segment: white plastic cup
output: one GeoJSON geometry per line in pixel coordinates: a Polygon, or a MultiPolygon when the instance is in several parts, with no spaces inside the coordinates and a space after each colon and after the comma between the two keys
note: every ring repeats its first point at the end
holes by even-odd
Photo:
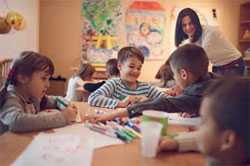
{"type": "Polygon", "coordinates": [[[145,157],[151,157],[151,158],[155,157],[157,153],[157,149],[159,142],[161,134],[161,130],[163,126],[161,123],[157,122],[152,122],[146,121],[148,122],[142,122],[141,125],[141,131],[142,135],[141,144],[142,155],[145,157]]]}

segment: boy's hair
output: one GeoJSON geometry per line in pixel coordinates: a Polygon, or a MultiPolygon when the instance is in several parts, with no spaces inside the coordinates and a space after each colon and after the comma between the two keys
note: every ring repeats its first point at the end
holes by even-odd
{"type": "Polygon", "coordinates": [[[121,64],[128,60],[130,58],[137,58],[140,62],[141,60],[142,65],[144,62],[144,57],[142,53],[138,48],[134,47],[123,47],[123,48],[119,50],[118,55],[118,59],[117,57],[118,63],[122,63],[121,64]]]}
{"type": "Polygon", "coordinates": [[[202,47],[192,44],[187,44],[178,48],[172,53],[170,57],[170,61],[171,67],[178,70],[179,71],[180,69],[184,69],[190,72],[194,77],[199,78],[207,74],[208,72],[208,67],[209,61],[207,56],[206,53],[202,47]]]}
{"type": "Polygon", "coordinates": [[[250,161],[250,133],[249,135],[250,127],[250,78],[226,78],[213,81],[205,92],[204,98],[209,98],[211,102],[210,109],[211,114],[215,121],[219,129],[223,130],[228,129],[233,130],[244,142],[244,146],[247,153],[248,161],[250,161]]]}
{"type": "Polygon", "coordinates": [[[183,8],[178,15],[176,23],[175,34],[175,46],[178,47],[182,42],[184,40],[188,38],[188,36],[184,31],[183,32],[182,21],[185,16],[189,16],[191,20],[191,21],[194,25],[195,29],[195,33],[193,37],[192,42],[196,42],[200,37],[202,34],[202,26],[201,26],[199,18],[197,14],[193,9],[189,8],[183,8]]]}
{"type": "Polygon", "coordinates": [[[95,69],[91,64],[87,63],[83,64],[81,64],[78,72],[77,75],[83,79],[84,80],[89,79],[87,78],[91,78],[95,71],[95,69]]]}
{"type": "Polygon", "coordinates": [[[108,77],[112,77],[113,76],[118,77],[120,75],[118,67],[117,68],[118,63],[117,59],[113,58],[114,59],[109,59],[106,63],[106,70],[108,77]]]}
{"type": "Polygon", "coordinates": [[[6,79],[5,83],[1,89],[0,94],[0,107],[4,104],[5,100],[5,96],[7,92],[7,89],[8,85],[14,85],[14,86],[18,85],[17,75],[22,75],[26,76],[31,77],[34,72],[40,71],[44,71],[51,75],[53,75],[54,71],[54,67],[53,63],[48,57],[32,51],[25,51],[20,54],[20,55],[13,63],[13,64],[8,74],[7,81],[6,79]]]}

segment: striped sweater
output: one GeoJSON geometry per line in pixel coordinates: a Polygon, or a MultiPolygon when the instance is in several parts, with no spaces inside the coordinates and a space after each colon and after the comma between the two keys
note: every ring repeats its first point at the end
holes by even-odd
{"type": "Polygon", "coordinates": [[[117,107],[119,101],[123,100],[124,99],[128,96],[137,95],[142,95],[147,97],[148,98],[152,99],[164,96],[164,93],[159,91],[159,90],[152,86],[146,83],[141,82],[137,82],[138,84],[136,89],[131,89],[124,84],[120,78],[115,78],[109,80],[105,82],[105,84],[90,95],[88,99],[88,103],[92,106],[103,107],[113,109],[117,107]]]}

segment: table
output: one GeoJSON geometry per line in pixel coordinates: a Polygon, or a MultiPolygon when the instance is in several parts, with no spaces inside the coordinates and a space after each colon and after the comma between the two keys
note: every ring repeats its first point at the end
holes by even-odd
{"type": "MultiPolygon", "coordinates": [[[[165,165],[172,166],[188,166],[205,165],[204,156],[198,153],[192,152],[187,153],[167,152],[161,153],[155,158],[151,159],[142,157],[140,153],[140,140],[135,140],[131,143],[127,144],[117,145],[96,149],[93,154],[92,163],[93,166],[136,166],[140,165],[147,166],[161,166],[165,165]]],[[[22,152],[28,145],[32,140],[37,133],[37,132],[22,134],[17,134],[8,132],[0,136],[0,156],[1,166],[7,166],[11,164],[22,152]]],[[[87,105],[89,104],[82,102],[75,102],[76,106],[81,109],[81,113],[86,114],[92,113],[95,108],[87,105]]],[[[170,125],[167,131],[171,133],[175,132],[188,131],[189,129],[183,126],[176,126],[170,125]]],[[[51,129],[45,132],[53,132],[51,129]]]]}

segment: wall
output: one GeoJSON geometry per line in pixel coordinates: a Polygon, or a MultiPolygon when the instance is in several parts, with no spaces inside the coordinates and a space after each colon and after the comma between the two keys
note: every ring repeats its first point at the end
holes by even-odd
{"type": "Polygon", "coordinates": [[[39,45],[38,41],[39,23],[39,0],[27,0],[23,1],[11,0],[7,0],[9,9],[7,9],[6,4],[5,6],[4,0],[0,0],[0,16],[6,16],[6,15],[9,10],[13,10],[18,12],[24,16],[26,23],[26,27],[24,30],[20,31],[11,30],[8,34],[4,34],[0,35],[0,58],[8,57],[9,58],[13,58],[17,57],[19,53],[25,50],[29,50],[38,51],[38,47],[39,45]]]}
{"type": "MultiPolygon", "coordinates": [[[[47,54],[52,58],[56,65],[56,74],[68,77],[70,76],[72,72],[71,68],[79,64],[80,56],[80,29],[81,25],[80,20],[80,14],[81,0],[41,0],[40,7],[41,5],[40,30],[40,52],[47,54]]],[[[217,22],[220,28],[232,43],[237,46],[238,36],[239,7],[241,1],[233,0],[202,0],[204,1],[196,0],[161,0],[161,2],[165,2],[165,8],[168,9],[174,6],[196,8],[203,13],[210,15],[212,15],[211,9],[217,9],[217,22]]],[[[140,79],[145,80],[152,80],[159,67],[164,61],[146,61],[144,65],[140,79]]],[[[166,59],[170,53],[173,43],[173,34],[168,33],[171,31],[170,20],[170,14],[166,12],[167,20],[166,29],[167,33],[165,43],[167,52],[166,59]]],[[[123,0],[124,6],[129,5],[130,0],[123,0]]],[[[126,35],[122,32],[119,34],[123,34],[122,39],[126,35]]]]}

